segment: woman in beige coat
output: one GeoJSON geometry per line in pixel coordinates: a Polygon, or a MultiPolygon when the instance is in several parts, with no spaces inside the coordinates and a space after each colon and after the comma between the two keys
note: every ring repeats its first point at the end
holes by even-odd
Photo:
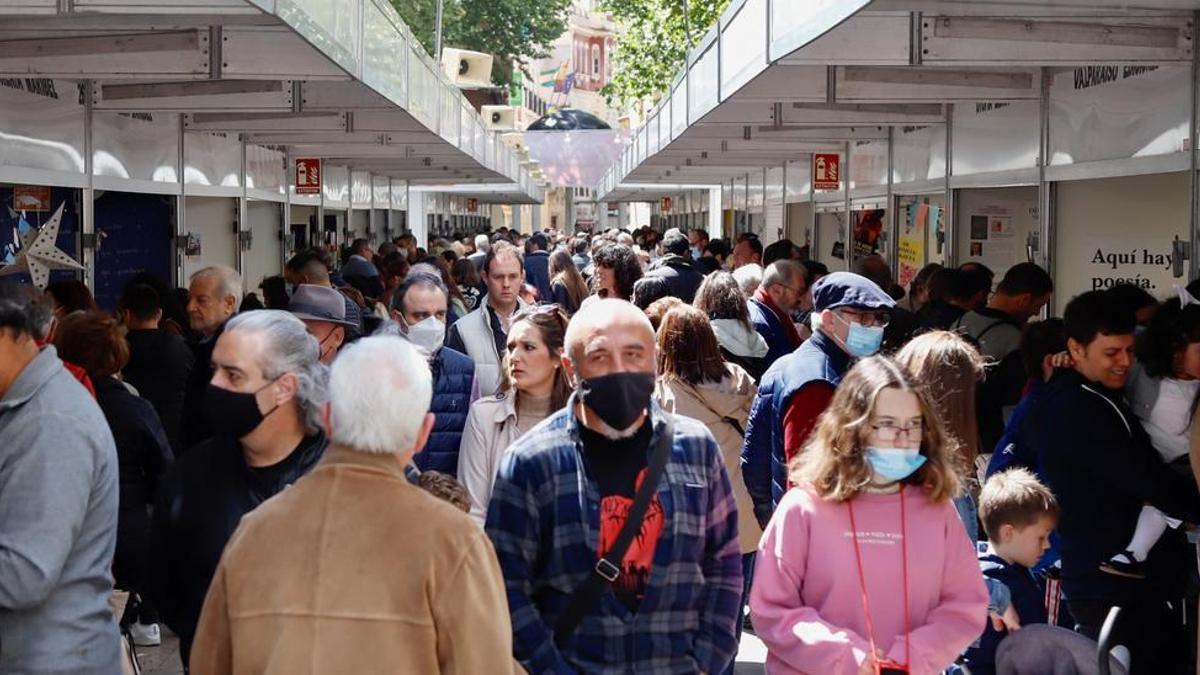
{"type": "Polygon", "coordinates": [[[486,520],[488,504],[504,452],[519,437],[566,404],[571,392],[571,386],[562,366],[563,345],[568,318],[558,306],[548,305],[521,310],[514,318],[507,336],[507,350],[501,365],[500,393],[478,399],[471,405],[460,446],[458,477],[470,496],[470,516],[482,527],[486,520]]]}
{"type": "Polygon", "coordinates": [[[739,533],[747,592],[752,574],[753,558],[763,531],[754,516],[752,503],[742,477],[740,457],[744,430],[756,389],[754,380],[741,366],[724,361],[708,316],[690,305],[681,305],[667,312],[657,333],[658,361],[655,398],[664,410],[698,420],[711,430],[722,452],[737,505],[739,533]]]}

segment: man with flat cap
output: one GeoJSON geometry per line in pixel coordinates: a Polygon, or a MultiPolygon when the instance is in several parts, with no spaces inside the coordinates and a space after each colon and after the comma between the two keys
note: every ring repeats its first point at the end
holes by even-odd
{"type": "Polygon", "coordinates": [[[794,351],[775,362],[762,377],[747,425],[742,455],[743,477],[754,504],[755,514],[760,524],[765,527],[776,504],[787,488],[787,466],[791,456],[802,448],[820,416],[828,406],[838,385],[854,360],[872,355],[879,351],[894,301],[883,289],[865,277],[847,272],[836,272],[823,277],[812,287],[813,309],[811,316],[813,335],[794,351]]]}
{"type": "Polygon", "coordinates": [[[343,295],[333,288],[309,284],[302,284],[297,287],[289,302],[288,311],[303,322],[310,332],[319,342],[321,364],[330,365],[345,341],[347,330],[356,324],[346,319],[346,309],[343,295]]]}

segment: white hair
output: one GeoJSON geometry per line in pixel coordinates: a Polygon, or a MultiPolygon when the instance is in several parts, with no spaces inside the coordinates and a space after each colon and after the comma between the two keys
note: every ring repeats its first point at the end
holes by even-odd
{"type": "Polygon", "coordinates": [[[341,351],[333,364],[330,382],[331,428],[331,443],[356,451],[374,454],[390,454],[412,449],[416,444],[432,399],[432,377],[428,362],[413,345],[405,339],[390,335],[378,335],[361,339],[341,351]]]}
{"type": "Polygon", "coordinates": [[[282,310],[256,310],[233,316],[224,329],[226,333],[238,332],[259,334],[267,339],[258,363],[265,379],[274,381],[288,372],[297,378],[296,400],[302,414],[307,432],[313,434],[321,430],[321,411],[327,397],[328,369],[320,361],[320,346],[303,322],[290,313],[282,310]]]}
{"type": "Polygon", "coordinates": [[[485,253],[490,249],[490,240],[487,234],[477,234],[474,239],[474,243],[477,251],[485,253]]]}
{"type": "Polygon", "coordinates": [[[733,275],[739,287],[744,295],[748,297],[753,295],[761,284],[763,280],[763,269],[760,265],[751,263],[739,267],[733,271],[733,275]]]}
{"type": "Polygon", "coordinates": [[[235,270],[225,265],[212,265],[199,270],[192,274],[189,280],[189,284],[193,283],[200,278],[212,278],[216,281],[218,293],[222,299],[231,296],[235,298],[234,312],[238,311],[241,303],[243,292],[243,283],[241,275],[235,270]]]}

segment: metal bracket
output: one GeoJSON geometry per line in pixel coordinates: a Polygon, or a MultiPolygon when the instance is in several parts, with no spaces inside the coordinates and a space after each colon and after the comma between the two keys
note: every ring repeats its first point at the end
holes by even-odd
{"type": "Polygon", "coordinates": [[[239,246],[242,251],[247,251],[252,248],[253,236],[253,232],[249,230],[241,230],[237,232],[239,246]]]}

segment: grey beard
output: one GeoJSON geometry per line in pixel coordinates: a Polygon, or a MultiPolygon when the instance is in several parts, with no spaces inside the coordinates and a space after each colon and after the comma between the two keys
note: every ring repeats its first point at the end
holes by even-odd
{"type": "Polygon", "coordinates": [[[607,439],[614,441],[627,439],[632,437],[637,434],[641,426],[641,422],[636,422],[628,428],[624,430],[618,430],[613,428],[597,417],[593,422],[599,427],[598,432],[607,439]]]}

